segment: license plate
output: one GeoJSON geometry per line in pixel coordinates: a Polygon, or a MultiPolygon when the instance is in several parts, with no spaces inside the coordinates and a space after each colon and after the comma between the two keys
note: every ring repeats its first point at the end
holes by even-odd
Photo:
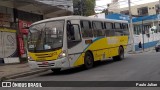
{"type": "Polygon", "coordinates": [[[49,63],[45,61],[46,62],[42,62],[43,65],[48,65],[49,63]]]}

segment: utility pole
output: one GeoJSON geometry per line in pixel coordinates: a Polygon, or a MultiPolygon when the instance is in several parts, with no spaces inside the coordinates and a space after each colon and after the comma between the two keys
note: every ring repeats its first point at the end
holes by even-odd
{"type": "MultiPolygon", "coordinates": [[[[158,12],[158,17],[160,14],[160,0],[159,1],[158,12]]],[[[158,19],[158,31],[160,31],[159,20],[159,16],[158,19]]]]}
{"type": "Polygon", "coordinates": [[[160,15],[160,0],[159,1],[159,4],[158,11],[160,15]]]}
{"type": "Polygon", "coordinates": [[[143,52],[144,50],[144,34],[145,34],[144,30],[144,26],[143,21],[145,19],[142,19],[142,26],[141,30],[142,28],[142,33],[143,45],[143,52]]]}
{"type": "Polygon", "coordinates": [[[129,18],[130,24],[129,22],[130,32],[130,38],[128,39],[131,39],[131,42],[132,52],[136,51],[135,50],[134,41],[133,28],[132,17],[131,8],[131,4],[130,0],[128,0],[129,13],[129,18]]]}

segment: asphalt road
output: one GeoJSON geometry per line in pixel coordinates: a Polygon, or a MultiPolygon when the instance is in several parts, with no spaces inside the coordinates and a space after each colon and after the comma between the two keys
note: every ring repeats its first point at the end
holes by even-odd
{"type": "MultiPolygon", "coordinates": [[[[111,60],[107,61],[104,61],[100,63],[97,63],[94,68],[88,70],[84,70],[81,68],[76,68],[63,71],[61,73],[57,74],[56,74],[51,71],[31,76],[30,76],[23,78],[15,79],[15,81],[160,81],[160,53],[151,52],[149,53],[126,55],[125,59],[121,61],[117,61],[115,62],[111,60]]],[[[3,89],[4,90],[26,90],[30,89],[37,90],[35,89],[42,90],[42,89],[49,90],[49,89],[56,90],[98,90],[96,89],[105,90],[148,90],[160,90],[160,88],[158,87],[153,88],[149,87],[141,88],[143,87],[137,88],[139,87],[121,87],[117,88],[101,87],[53,87],[51,88],[8,88],[3,89]]],[[[2,89],[3,88],[0,88],[0,90],[2,89]]]]}

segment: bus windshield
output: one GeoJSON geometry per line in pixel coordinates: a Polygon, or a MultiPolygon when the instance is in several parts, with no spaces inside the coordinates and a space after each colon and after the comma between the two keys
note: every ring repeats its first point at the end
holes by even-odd
{"type": "Polygon", "coordinates": [[[55,21],[45,22],[33,25],[29,28],[28,44],[28,51],[36,52],[39,51],[53,50],[54,49],[61,48],[62,46],[63,34],[64,24],[64,20],[59,20],[55,21]]]}

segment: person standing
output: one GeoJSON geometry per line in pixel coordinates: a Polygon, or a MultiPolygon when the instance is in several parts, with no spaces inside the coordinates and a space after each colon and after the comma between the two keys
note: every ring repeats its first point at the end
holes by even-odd
{"type": "Polygon", "coordinates": [[[140,40],[138,47],[139,46],[140,51],[142,51],[142,44],[140,40]]]}

